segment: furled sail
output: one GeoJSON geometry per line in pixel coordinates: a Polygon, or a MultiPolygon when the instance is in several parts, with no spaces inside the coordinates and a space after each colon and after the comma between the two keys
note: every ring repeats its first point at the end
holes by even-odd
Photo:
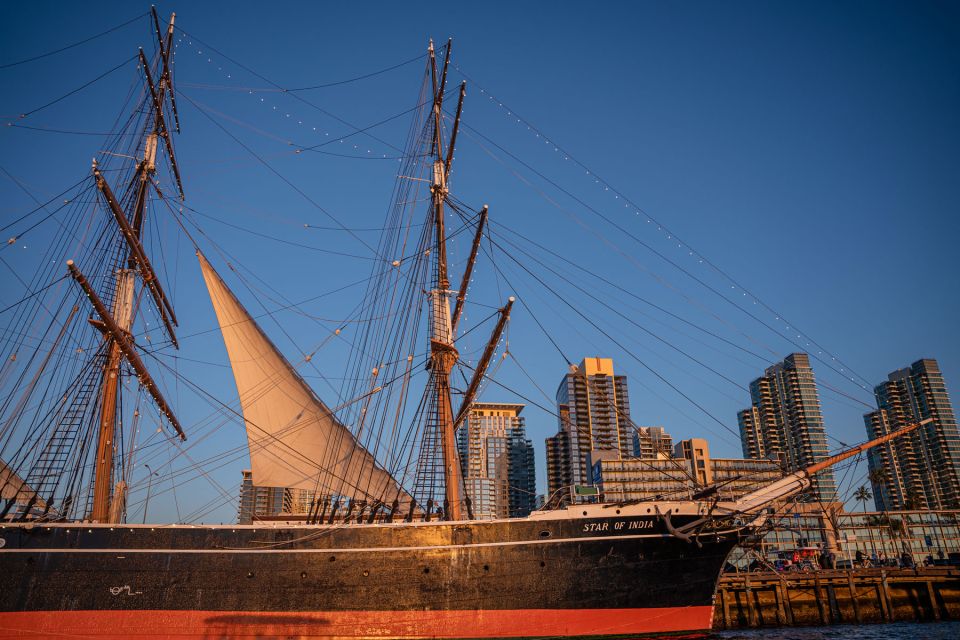
{"type": "Polygon", "coordinates": [[[217,317],[235,378],[247,431],[254,485],[299,488],[363,500],[381,500],[389,506],[396,498],[406,507],[412,501],[395,480],[335,417],[267,337],[202,254],[197,251],[201,268],[217,317]]]}

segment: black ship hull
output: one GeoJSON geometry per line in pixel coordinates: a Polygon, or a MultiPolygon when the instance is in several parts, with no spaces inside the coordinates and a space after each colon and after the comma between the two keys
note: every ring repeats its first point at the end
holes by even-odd
{"type": "MultiPolygon", "coordinates": [[[[711,627],[715,587],[722,565],[743,530],[718,531],[689,542],[673,535],[656,515],[602,515],[592,506],[589,514],[486,522],[308,526],[196,527],[109,526],[81,524],[0,525],[0,637],[43,637],[68,632],[72,636],[179,638],[273,637],[412,638],[624,637],[705,632],[711,627]]],[[[696,516],[674,517],[674,527],[696,516]]]]}

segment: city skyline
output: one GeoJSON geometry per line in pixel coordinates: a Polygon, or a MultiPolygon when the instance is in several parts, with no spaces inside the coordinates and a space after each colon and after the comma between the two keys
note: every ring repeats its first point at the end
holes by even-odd
{"type": "MultiPolygon", "coordinates": [[[[686,485],[671,476],[671,459],[690,460],[689,478],[706,485],[714,475],[697,460],[709,448],[704,437],[681,439],[674,448],[674,439],[665,426],[639,426],[630,418],[627,376],[615,376],[612,358],[588,357],[564,376],[557,393],[558,432],[546,440],[547,500],[563,488],[596,483],[603,487],[605,473],[612,473],[618,483],[636,474],[635,482],[655,483],[655,475],[662,486],[678,492],[686,485]],[[602,409],[598,421],[591,410],[599,403],[602,409]],[[629,445],[621,445],[624,432],[631,432],[629,445]],[[628,461],[645,461],[641,466],[628,461]],[[621,405],[615,390],[622,395],[621,405]]],[[[960,436],[947,389],[936,360],[927,358],[889,374],[888,381],[875,387],[878,410],[863,415],[869,440],[930,417],[934,422],[911,436],[872,450],[867,458],[870,471],[868,477],[877,509],[951,509],[960,504],[960,436]]],[[[750,383],[751,407],[737,413],[744,461],[769,462],[784,474],[824,460],[829,454],[828,427],[822,418],[816,379],[807,353],[793,353],[765,370],[763,375],[750,383]]],[[[820,503],[842,502],[851,505],[856,499],[852,483],[843,493],[831,471],[818,474],[809,493],[820,503]]],[[[629,499],[659,494],[655,489],[631,492],[629,499]]],[[[757,468],[754,472],[763,475],[771,470],[757,468]]],[[[728,458],[726,464],[739,462],[728,458]]]]}
{"type": "MultiPolygon", "coordinates": [[[[816,384],[806,354],[791,354],[750,384],[755,405],[738,413],[744,459],[712,458],[706,438],[697,437],[675,440],[665,426],[638,426],[630,418],[627,376],[616,376],[612,358],[588,357],[564,376],[557,393],[559,432],[548,439],[544,473],[571,480],[564,486],[597,484],[604,491],[614,491],[623,501],[694,490],[698,486],[737,481],[726,489],[728,497],[740,495],[760,483],[824,458],[824,452],[795,444],[792,453],[781,444],[790,425],[777,424],[773,417],[771,393],[785,393],[790,384],[809,387],[792,400],[777,400],[775,404],[810,401],[810,384],[816,406],[816,384]],[[601,445],[585,455],[582,466],[577,466],[571,445],[584,440],[601,445]],[[577,428],[576,416],[587,411],[588,423],[577,428]],[[786,372],[796,375],[799,366],[799,378],[784,382],[786,372]],[[591,414],[600,406],[599,421],[591,414]],[[677,467],[679,459],[688,467],[677,467]]],[[[918,454],[920,442],[942,442],[945,423],[948,440],[956,431],[956,420],[936,359],[918,359],[911,367],[895,370],[875,388],[879,409],[863,415],[869,440],[936,413],[937,421],[923,438],[919,433],[872,450],[868,459],[877,511],[912,509],[956,509],[957,465],[933,473],[929,455],[918,454]],[[888,476],[879,480],[873,469],[892,469],[888,476]]],[[[477,519],[511,517],[535,508],[537,466],[521,413],[526,405],[491,401],[475,402],[456,438],[466,491],[477,519]]],[[[255,503],[259,514],[276,515],[281,513],[304,514],[309,507],[287,509],[288,504],[309,503],[313,492],[252,485],[249,471],[245,471],[239,501],[240,523],[248,522],[255,503]]],[[[838,501],[853,505],[852,486],[849,495],[839,495],[831,476],[813,487],[824,503],[838,501]]],[[[543,499],[562,487],[558,478],[543,499]]],[[[828,429],[815,411],[812,422],[828,429]]]]}

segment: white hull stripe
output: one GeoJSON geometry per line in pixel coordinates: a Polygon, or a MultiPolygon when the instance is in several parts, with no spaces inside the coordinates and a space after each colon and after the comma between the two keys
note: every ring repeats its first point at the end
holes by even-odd
{"type": "MultiPolygon", "coordinates": [[[[306,549],[239,549],[229,548],[207,549],[139,548],[122,548],[88,549],[52,548],[0,549],[0,555],[7,553],[67,553],[72,554],[95,553],[121,554],[134,553],[162,553],[185,554],[228,553],[260,554],[281,553],[353,553],[436,550],[478,547],[495,547],[571,543],[655,538],[668,539],[674,537],[669,534],[656,534],[652,535],[632,535],[587,537],[552,539],[536,539],[517,541],[462,544],[388,547],[306,549]]],[[[736,529],[718,532],[711,532],[710,537],[735,533],[736,529]]],[[[288,544],[283,542],[270,544],[288,544]]]]}

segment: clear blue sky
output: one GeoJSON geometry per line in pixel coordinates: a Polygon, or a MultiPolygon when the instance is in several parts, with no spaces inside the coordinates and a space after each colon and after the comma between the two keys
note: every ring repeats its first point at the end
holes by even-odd
{"type": "MultiPolygon", "coordinates": [[[[176,78],[183,133],[175,139],[189,206],[235,224],[295,243],[361,255],[345,259],[259,237],[200,217],[217,244],[289,300],[302,300],[361,279],[371,267],[363,246],[341,232],[303,227],[332,225],[327,216],[270,172],[201,114],[191,99],[337,219],[359,229],[381,226],[389,199],[407,122],[402,117],[332,148],[337,155],[293,152],[288,142],[309,145],[350,132],[349,124],[364,127],[413,107],[422,68],[419,61],[360,82],[297,93],[316,108],[276,91],[241,64],[285,88],[303,87],[351,78],[399,64],[423,52],[428,38],[455,38],[453,79],[471,78],[452,189],[470,205],[490,204],[494,230],[504,224],[674,314],[725,338],[724,343],[579,274],[573,281],[626,315],[626,321],[541,267],[536,272],[613,337],[605,337],[508,262],[507,282],[481,264],[474,300],[497,307],[508,294],[519,295],[571,359],[607,355],[630,377],[632,417],[639,424],[663,424],[676,437],[707,436],[715,456],[740,456],[739,442],[720,422],[736,431],[736,412],[750,404],[745,387],[770,362],[802,348],[824,352],[814,364],[821,390],[828,433],[844,442],[862,441],[872,385],[921,357],[937,358],[956,397],[960,366],[957,241],[960,237],[960,5],[946,2],[781,2],[483,3],[482,8],[416,3],[157,3],[161,17],[177,10],[176,78]],[[691,279],[693,275],[748,310],[751,317],[691,279]],[[704,257],[748,291],[709,267],[704,257]]],[[[92,79],[152,43],[145,19],[89,43],[31,63],[0,69],[0,122],[71,131],[108,132],[136,75],[132,63],[73,96],[20,120],[16,117],[92,79]]],[[[9,5],[0,29],[0,66],[87,38],[133,17],[150,5],[120,2],[81,5],[9,5]]],[[[101,138],[5,127],[0,130],[0,166],[43,201],[86,175],[101,138]]],[[[536,386],[508,359],[497,379],[541,404],[550,404],[566,364],[522,306],[510,322],[510,349],[536,386]]],[[[318,346],[363,293],[355,288],[303,307],[320,321],[287,310],[263,326],[292,358],[318,346]]],[[[163,246],[184,337],[212,328],[215,320],[184,239],[163,246]]],[[[182,371],[228,403],[236,394],[216,332],[183,339],[182,356],[214,364],[180,361],[182,371]]],[[[174,492],[153,489],[151,519],[175,519],[218,496],[202,478],[174,492]]],[[[3,254],[0,307],[23,296],[8,268],[31,270],[45,238],[42,228],[3,254]]],[[[189,452],[197,460],[243,444],[241,425],[232,421],[189,452]]],[[[544,487],[543,439],[556,431],[556,418],[532,406],[525,411],[544,487]]],[[[5,175],[0,175],[0,216],[9,221],[34,207],[30,198],[5,175]]],[[[304,374],[324,397],[322,374],[336,382],[342,349],[326,346],[304,374]]],[[[187,391],[170,387],[188,431],[211,411],[187,391]]],[[[210,472],[224,488],[235,493],[244,460],[210,472]]],[[[206,515],[208,521],[230,521],[236,512],[232,502],[206,515]]],[[[483,400],[516,401],[518,397],[488,385],[483,400]]],[[[235,279],[229,282],[254,310],[254,294],[235,279]]],[[[467,312],[470,326],[490,311],[479,306],[467,312]]],[[[484,327],[462,351],[481,349],[484,327]]],[[[208,243],[204,249],[225,272],[224,259],[208,243]]],[[[455,243],[451,261],[463,260],[466,247],[455,243]]],[[[548,258],[555,270],[573,275],[572,267],[548,258]]]]}

